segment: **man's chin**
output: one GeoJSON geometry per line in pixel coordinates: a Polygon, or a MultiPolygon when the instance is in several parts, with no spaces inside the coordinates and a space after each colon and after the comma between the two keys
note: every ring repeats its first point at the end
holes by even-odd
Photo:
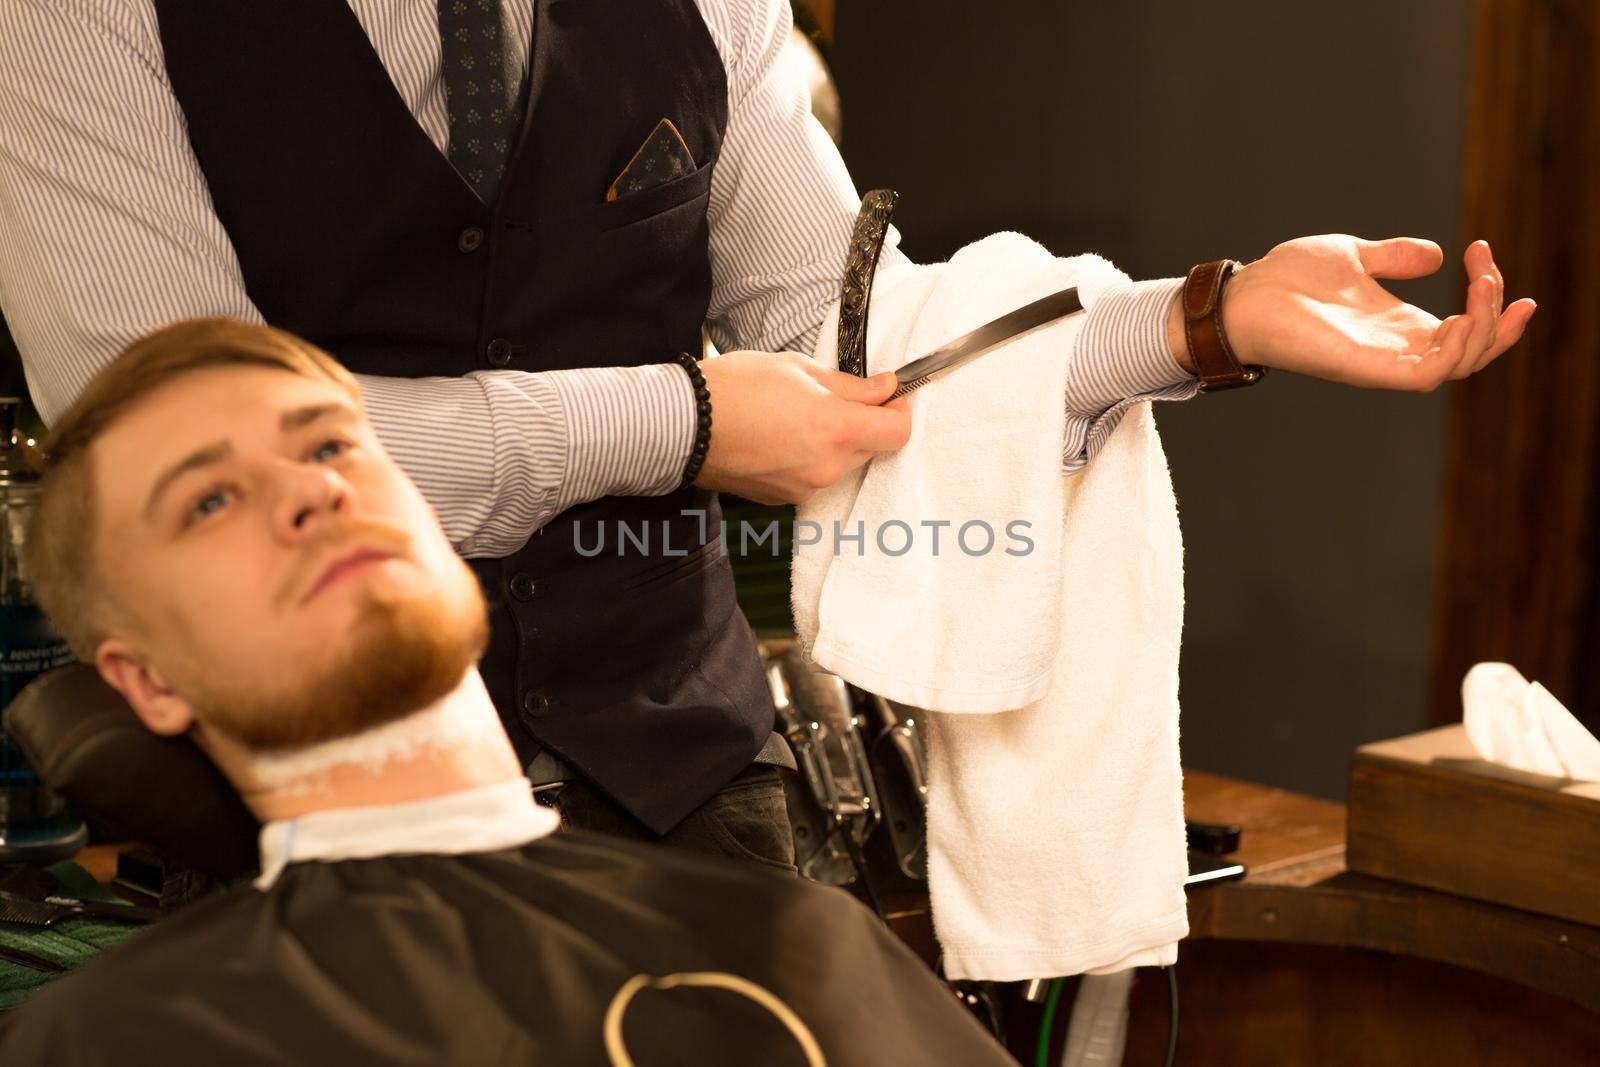
{"type": "Polygon", "coordinates": [[[374,604],[397,610],[409,610],[407,601],[435,602],[444,592],[437,577],[428,573],[412,561],[397,557],[366,565],[355,573],[344,576],[333,585],[323,590],[305,607],[313,609],[313,615],[339,619],[334,624],[353,625],[364,621],[374,604]]]}
{"type": "Polygon", "coordinates": [[[229,686],[218,687],[197,711],[198,719],[251,751],[283,751],[340,739],[403,718],[450,693],[482,655],[488,635],[486,612],[475,582],[458,597],[400,595],[389,588],[366,590],[353,619],[336,639],[344,649],[322,668],[290,667],[283,670],[284,689],[275,694],[228,692],[229,686]]]}

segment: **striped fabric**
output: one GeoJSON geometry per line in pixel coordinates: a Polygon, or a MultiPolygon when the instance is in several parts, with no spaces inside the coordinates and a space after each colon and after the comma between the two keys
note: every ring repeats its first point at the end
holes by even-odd
{"type": "MultiPolygon", "coordinates": [[[[60,414],[95,373],[138,337],[176,318],[207,314],[263,321],[244,287],[236,254],[214,211],[163,65],[156,16],[149,0],[0,0],[0,302],[24,359],[31,395],[47,424],[60,414]]],[[[466,556],[505,556],[566,507],[607,494],[657,494],[675,487],[691,445],[695,417],[687,379],[675,365],[538,372],[484,371],[457,378],[360,377],[370,417],[383,443],[437,511],[453,544],[466,556]]],[[[707,330],[718,349],[809,350],[836,289],[858,196],[839,154],[809,114],[808,90],[784,55],[791,31],[788,0],[697,0],[728,73],[730,120],[709,197],[713,290],[707,330]]],[[[1086,463],[1132,399],[1192,396],[1195,386],[1168,355],[1162,322],[1178,283],[1167,281],[1108,291],[1088,314],[1069,393],[1068,470],[1086,463]]],[[[441,153],[447,149],[448,122],[441,78],[435,0],[348,0],[403,100],[441,153]]],[[[504,0],[509,75],[520,78],[530,37],[533,0],[504,0]]],[[[891,233],[884,264],[903,258],[891,233]]]]}
{"type": "Polygon", "coordinates": [[[1128,408],[1142,400],[1186,400],[1198,394],[1198,379],[1180,368],[1173,357],[1166,340],[1166,314],[1182,288],[1183,278],[1131,283],[1104,291],[1088,313],[1078,338],[1067,382],[1068,413],[1064,459],[1067,471],[1081,469],[1109,437],[1128,408]]]}

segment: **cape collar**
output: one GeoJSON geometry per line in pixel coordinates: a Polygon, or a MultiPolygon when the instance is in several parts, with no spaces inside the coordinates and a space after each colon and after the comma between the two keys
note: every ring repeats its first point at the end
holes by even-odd
{"type": "Polygon", "coordinates": [[[290,863],[359,859],[402,854],[466,854],[514,848],[556,831],[560,821],[555,812],[534,802],[528,780],[520,776],[503,782],[409,803],[330,810],[264,824],[260,836],[261,874],[254,883],[259,890],[269,889],[290,863]]]}

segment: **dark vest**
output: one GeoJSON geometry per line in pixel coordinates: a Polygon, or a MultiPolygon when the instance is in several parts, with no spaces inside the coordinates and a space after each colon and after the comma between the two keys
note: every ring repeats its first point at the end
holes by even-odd
{"type": "MultiPolygon", "coordinates": [[[[345,0],[156,0],[166,66],[220,219],[237,250],[249,294],[268,321],[324,347],[354,372],[402,377],[449,376],[501,368],[530,371],[656,363],[697,348],[711,290],[706,212],[711,176],[727,120],[726,73],[693,0],[537,0],[524,120],[495,206],[482,204],[410,115],[345,0]],[[693,174],[610,203],[604,193],[662,117],[672,118],[700,166],[693,174]]],[[[564,512],[506,559],[472,561],[492,608],[492,637],[481,670],[510,735],[525,760],[544,745],[661,833],[669,829],[749,764],[771,732],[774,717],[753,636],[735,603],[731,571],[715,537],[721,514],[714,494],[691,489],[653,498],[607,498],[564,512]],[[619,521],[634,537],[619,541],[619,521]]]]}

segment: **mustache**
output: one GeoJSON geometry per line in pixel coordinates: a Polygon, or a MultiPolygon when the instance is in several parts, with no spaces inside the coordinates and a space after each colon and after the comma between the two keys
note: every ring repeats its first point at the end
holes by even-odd
{"type": "Polygon", "coordinates": [[[387,523],[365,519],[341,519],[331,524],[304,545],[300,554],[280,585],[274,599],[279,607],[295,602],[310,585],[318,580],[333,558],[356,548],[370,548],[405,557],[410,557],[413,540],[410,534],[402,528],[387,523]]]}

